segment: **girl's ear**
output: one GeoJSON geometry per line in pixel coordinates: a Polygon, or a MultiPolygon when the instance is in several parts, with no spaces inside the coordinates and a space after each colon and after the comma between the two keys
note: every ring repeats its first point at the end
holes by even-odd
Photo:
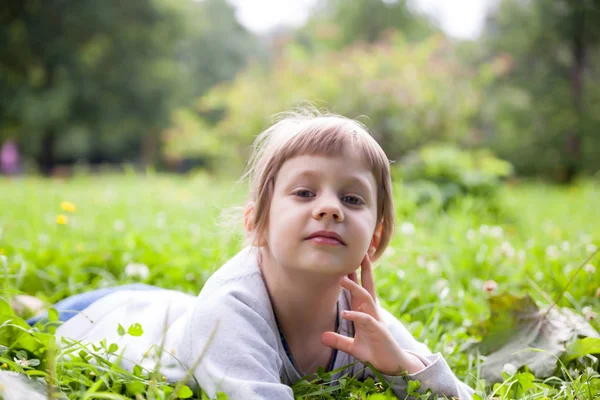
{"type": "Polygon", "coordinates": [[[377,226],[374,232],[370,245],[368,252],[369,257],[372,257],[373,255],[376,251],[380,244],[382,234],[383,224],[381,221],[377,226]]]}
{"type": "Polygon", "coordinates": [[[253,232],[255,217],[255,201],[251,201],[246,204],[244,211],[244,229],[246,237],[250,237],[254,234],[253,232]]]}
{"type": "Polygon", "coordinates": [[[244,228],[246,240],[250,240],[252,246],[261,247],[265,244],[258,232],[256,232],[254,224],[256,219],[255,208],[256,203],[253,201],[251,201],[246,204],[244,212],[244,228]]]}

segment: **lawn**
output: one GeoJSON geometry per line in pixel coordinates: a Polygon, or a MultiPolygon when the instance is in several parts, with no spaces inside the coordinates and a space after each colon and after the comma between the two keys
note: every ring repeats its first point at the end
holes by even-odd
{"type": "MultiPolygon", "coordinates": [[[[488,298],[504,293],[520,296],[528,294],[543,308],[560,296],[557,304],[585,317],[596,330],[600,330],[595,314],[600,312],[600,258],[582,264],[600,245],[600,185],[585,181],[575,186],[562,187],[539,183],[512,184],[504,187],[493,201],[467,197],[444,209],[434,204],[417,205],[411,192],[400,186],[396,187],[398,230],[375,271],[379,301],[406,324],[410,331],[433,350],[442,352],[457,375],[484,397],[521,398],[593,399],[600,390],[599,360],[591,354],[573,359],[550,378],[533,377],[524,366],[517,371],[505,370],[503,383],[492,385],[480,379],[483,356],[471,344],[486,336],[484,321],[490,317],[488,298]],[[581,264],[578,274],[569,284],[581,264]]],[[[5,256],[1,291],[5,300],[17,293],[33,294],[51,303],[90,289],[136,282],[143,282],[196,294],[208,277],[241,247],[242,239],[237,207],[243,204],[246,185],[203,176],[183,177],[160,175],[138,176],[132,174],[119,176],[77,177],[68,180],[0,179],[0,254],[5,256]]],[[[33,346],[25,339],[15,341],[15,328],[0,325],[0,369],[16,370],[43,377],[51,369],[50,376],[70,398],[122,398],[117,395],[135,397],[136,392],[149,398],[161,398],[155,393],[188,397],[187,387],[168,385],[145,370],[133,376],[115,366],[99,372],[83,355],[79,363],[55,356],[49,335],[37,332],[20,333],[44,345],[33,346]],[[18,357],[40,358],[40,365],[27,367],[15,361],[19,349],[18,357]],[[10,329],[12,343],[6,343],[10,329]]],[[[350,384],[336,391],[312,398],[351,398],[379,390],[377,386],[350,384]]],[[[317,382],[296,388],[298,394],[318,391],[325,386],[317,382]]],[[[6,305],[0,307],[0,323],[8,319],[6,305]]],[[[370,398],[387,398],[383,393],[370,398]]]]}

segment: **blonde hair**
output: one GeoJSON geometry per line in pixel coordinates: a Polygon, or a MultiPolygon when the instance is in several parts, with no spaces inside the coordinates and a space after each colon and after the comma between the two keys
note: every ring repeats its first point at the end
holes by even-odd
{"type": "Polygon", "coordinates": [[[371,168],[377,184],[377,225],[382,224],[380,243],[372,258],[377,259],[388,245],[394,230],[395,222],[390,167],[390,163],[384,151],[368,131],[366,127],[357,121],[338,115],[321,113],[315,110],[304,110],[279,114],[279,120],[255,138],[252,154],[243,177],[248,179],[250,188],[248,200],[255,203],[252,224],[252,233],[251,242],[254,243],[261,236],[268,225],[268,214],[276,177],[281,167],[285,161],[299,155],[313,155],[334,156],[341,155],[349,144],[354,146],[371,168]]]}

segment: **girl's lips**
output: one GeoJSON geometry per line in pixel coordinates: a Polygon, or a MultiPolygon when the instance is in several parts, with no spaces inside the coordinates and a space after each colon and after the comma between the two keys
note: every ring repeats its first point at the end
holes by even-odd
{"type": "Polygon", "coordinates": [[[339,245],[343,245],[340,241],[334,238],[322,236],[315,236],[308,239],[309,240],[317,244],[324,245],[334,245],[332,246],[339,245]]]}

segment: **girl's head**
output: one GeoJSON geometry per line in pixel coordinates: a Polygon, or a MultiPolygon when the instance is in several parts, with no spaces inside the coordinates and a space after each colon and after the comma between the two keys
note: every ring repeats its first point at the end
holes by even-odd
{"type": "MultiPolygon", "coordinates": [[[[272,254],[283,252],[293,253],[292,248],[300,241],[306,241],[315,230],[324,230],[343,234],[343,248],[358,247],[353,249],[353,257],[362,252],[358,264],[370,246],[376,247],[371,259],[377,259],[388,245],[395,226],[393,201],[389,162],[383,150],[363,125],[353,120],[337,115],[324,115],[312,112],[289,113],[257,137],[245,177],[249,179],[250,186],[249,199],[245,215],[246,235],[253,245],[269,248],[272,254]]],[[[310,243],[323,252],[335,252],[337,247],[310,243]]],[[[304,248],[295,253],[304,257],[310,249],[304,248]]]]}

